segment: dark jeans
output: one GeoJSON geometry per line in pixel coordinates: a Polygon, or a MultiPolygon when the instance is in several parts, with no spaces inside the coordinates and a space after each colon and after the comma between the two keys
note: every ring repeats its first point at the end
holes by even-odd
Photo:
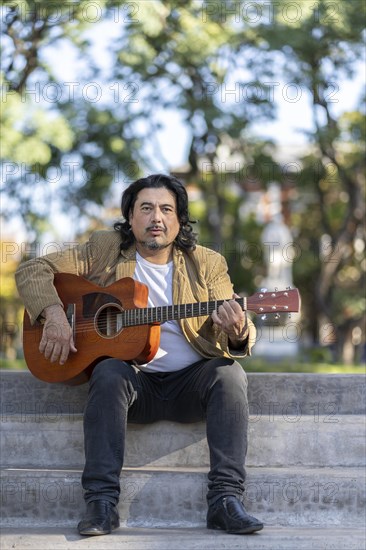
{"type": "Polygon", "coordinates": [[[84,429],[86,462],[82,478],[86,503],[101,498],[117,504],[120,491],[119,478],[123,463],[127,422],[144,424],[164,420],[188,423],[206,420],[208,445],[210,452],[210,466],[207,498],[209,505],[224,494],[240,497],[244,491],[245,470],[244,465],[247,447],[248,406],[247,399],[247,378],[241,366],[235,361],[225,358],[203,359],[182,370],[169,373],[146,373],[125,362],[114,359],[108,359],[101,362],[94,368],[90,381],[89,395],[84,417],[84,429]]]}

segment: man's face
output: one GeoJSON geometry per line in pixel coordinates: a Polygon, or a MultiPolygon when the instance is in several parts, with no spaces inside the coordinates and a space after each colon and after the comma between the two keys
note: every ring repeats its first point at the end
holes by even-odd
{"type": "Polygon", "coordinates": [[[164,187],[159,188],[147,188],[143,189],[138,193],[136,201],[129,217],[129,222],[137,243],[137,248],[142,247],[151,251],[156,250],[160,250],[171,246],[179,232],[180,226],[177,214],[176,199],[174,194],[164,187]]]}

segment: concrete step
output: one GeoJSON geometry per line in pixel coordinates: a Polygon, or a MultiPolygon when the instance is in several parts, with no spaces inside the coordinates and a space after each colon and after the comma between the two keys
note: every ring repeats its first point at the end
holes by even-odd
{"type": "MultiPolygon", "coordinates": [[[[344,374],[328,374],[248,373],[248,391],[251,413],[255,415],[277,414],[279,415],[294,414],[295,409],[300,415],[321,415],[366,414],[366,377],[362,375],[344,374]]],[[[88,384],[73,387],[60,384],[51,384],[40,381],[34,377],[27,371],[18,371],[0,370],[1,415],[7,417],[12,414],[51,416],[64,413],[73,414],[82,412],[87,398],[88,384]]]]}
{"type": "MultiPolygon", "coordinates": [[[[248,511],[263,520],[267,526],[301,526],[305,527],[344,526],[366,529],[364,512],[366,500],[365,468],[297,468],[249,468],[246,485],[245,502],[248,511]]],[[[206,505],[207,469],[163,469],[156,468],[144,469],[124,469],[121,478],[121,491],[120,510],[122,525],[129,527],[201,527],[205,526],[206,505]]],[[[76,470],[3,469],[1,473],[1,514],[3,527],[74,527],[84,510],[80,478],[81,472],[76,470]]]]}
{"type": "Polygon", "coordinates": [[[166,528],[162,529],[136,528],[121,528],[106,536],[88,537],[80,537],[74,528],[18,529],[3,529],[1,537],[1,546],[2,550],[129,550],[272,550],[348,550],[365,550],[365,533],[363,529],[346,527],[342,528],[286,527],[279,528],[271,527],[266,527],[263,531],[249,536],[229,535],[220,531],[213,531],[202,528],[166,528]]]}
{"type": "MultiPolygon", "coordinates": [[[[289,409],[286,417],[278,415],[251,416],[249,426],[249,446],[246,464],[250,466],[359,466],[366,465],[366,430],[365,417],[360,415],[333,415],[321,416],[315,415],[301,416],[289,409]]],[[[48,417],[35,415],[9,415],[1,424],[0,441],[2,452],[1,461],[2,467],[82,468],[84,463],[82,415],[78,414],[53,415],[49,414],[48,417]]],[[[209,466],[209,458],[205,423],[181,424],[170,422],[158,422],[150,425],[129,424],[126,441],[125,465],[129,467],[143,466],[174,467],[182,467],[209,466]]]]}
{"type": "MultiPolygon", "coordinates": [[[[274,374],[248,374],[251,417],[249,429],[250,438],[246,500],[248,510],[262,519],[267,526],[297,527],[291,534],[278,535],[278,548],[319,548],[341,550],[357,549],[365,529],[365,452],[364,447],[365,377],[358,375],[312,375],[274,374]],[[309,530],[302,528],[310,526],[319,532],[318,538],[309,530]],[[353,527],[352,533],[342,528],[345,524],[353,527]],[[331,532],[323,530],[323,526],[332,526],[331,532]],[[327,532],[332,538],[325,542],[327,532]],[[305,539],[308,546],[300,546],[305,539]]],[[[76,387],[47,384],[36,379],[28,372],[1,371],[0,375],[2,455],[1,489],[1,516],[3,526],[28,529],[53,527],[74,528],[84,509],[80,480],[83,461],[82,438],[82,413],[87,397],[87,385],[76,387]]],[[[121,477],[122,496],[120,506],[122,524],[132,536],[126,538],[123,530],[107,538],[69,539],[88,548],[87,544],[101,544],[102,539],[108,541],[119,540],[119,548],[174,548],[172,539],[159,534],[161,528],[186,528],[177,532],[185,543],[175,548],[215,548],[213,536],[221,536],[218,548],[252,548],[245,541],[263,541],[263,548],[277,548],[267,539],[229,536],[200,529],[205,525],[208,455],[204,423],[185,424],[162,422],[147,426],[130,425],[127,438],[126,466],[121,477]],[[196,546],[197,538],[192,533],[191,527],[204,534],[196,546]],[[238,540],[238,547],[228,541],[238,540]]],[[[21,532],[10,531],[7,540],[15,548],[31,548],[31,539],[26,542],[21,532]]],[[[41,539],[34,537],[35,548],[52,548],[46,532],[40,531],[41,539]]],[[[67,548],[56,534],[51,540],[61,548],[67,548]]],[[[240,411],[232,411],[233,419],[240,411]]]]}

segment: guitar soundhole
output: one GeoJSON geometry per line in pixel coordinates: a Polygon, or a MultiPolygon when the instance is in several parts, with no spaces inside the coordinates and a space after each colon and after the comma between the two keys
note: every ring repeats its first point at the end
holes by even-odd
{"type": "Polygon", "coordinates": [[[105,338],[112,338],[119,334],[123,330],[122,317],[123,308],[116,304],[112,304],[108,303],[101,307],[97,312],[95,316],[95,329],[99,335],[105,338]]]}

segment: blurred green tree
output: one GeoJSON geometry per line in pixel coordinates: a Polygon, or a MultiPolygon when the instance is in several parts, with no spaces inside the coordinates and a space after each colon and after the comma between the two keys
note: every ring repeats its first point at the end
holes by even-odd
{"type": "Polygon", "coordinates": [[[307,88],[311,99],[314,130],[308,137],[314,151],[303,159],[303,168],[298,187],[300,192],[310,193],[311,199],[299,220],[299,241],[304,255],[295,270],[295,281],[305,292],[305,306],[315,340],[320,337],[323,344],[335,344],[334,357],[347,363],[355,360],[355,349],[362,341],[366,305],[364,297],[366,268],[363,256],[365,237],[364,221],[365,217],[365,100],[360,97],[358,110],[337,116],[334,111],[340,79],[344,76],[352,77],[359,61],[364,57],[364,45],[363,41],[365,6],[362,2],[329,2],[322,0],[313,5],[304,1],[296,3],[302,14],[300,25],[298,18],[284,18],[286,0],[280,0],[277,4],[277,25],[258,29],[264,39],[261,61],[265,60],[269,52],[279,54],[278,61],[291,82],[307,88]]]}
{"type": "Polygon", "coordinates": [[[40,0],[16,2],[5,1],[1,7],[2,27],[1,113],[0,130],[3,137],[1,152],[2,170],[2,192],[5,199],[2,206],[2,215],[6,218],[19,216],[24,223],[30,239],[37,239],[45,229],[45,221],[49,219],[51,198],[57,193],[58,203],[77,219],[81,215],[91,215],[94,205],[102,205],[115,178],[130,179],[140,172],[135,158],[140,146],[130,128],[127,113],[99,101],[102,86],[98,81],[98,70],[91,52],[90,33],[99,21],[101,11],[107,2],[60,3],[40,0]],[[84,69],[76,81],[67,81],[59,72],[63,65],[62,48],[71,49],[82,61],[84,69]],[[53,65],[48,61],[46,53],[49,48],[55,49],[53,65]]]}

